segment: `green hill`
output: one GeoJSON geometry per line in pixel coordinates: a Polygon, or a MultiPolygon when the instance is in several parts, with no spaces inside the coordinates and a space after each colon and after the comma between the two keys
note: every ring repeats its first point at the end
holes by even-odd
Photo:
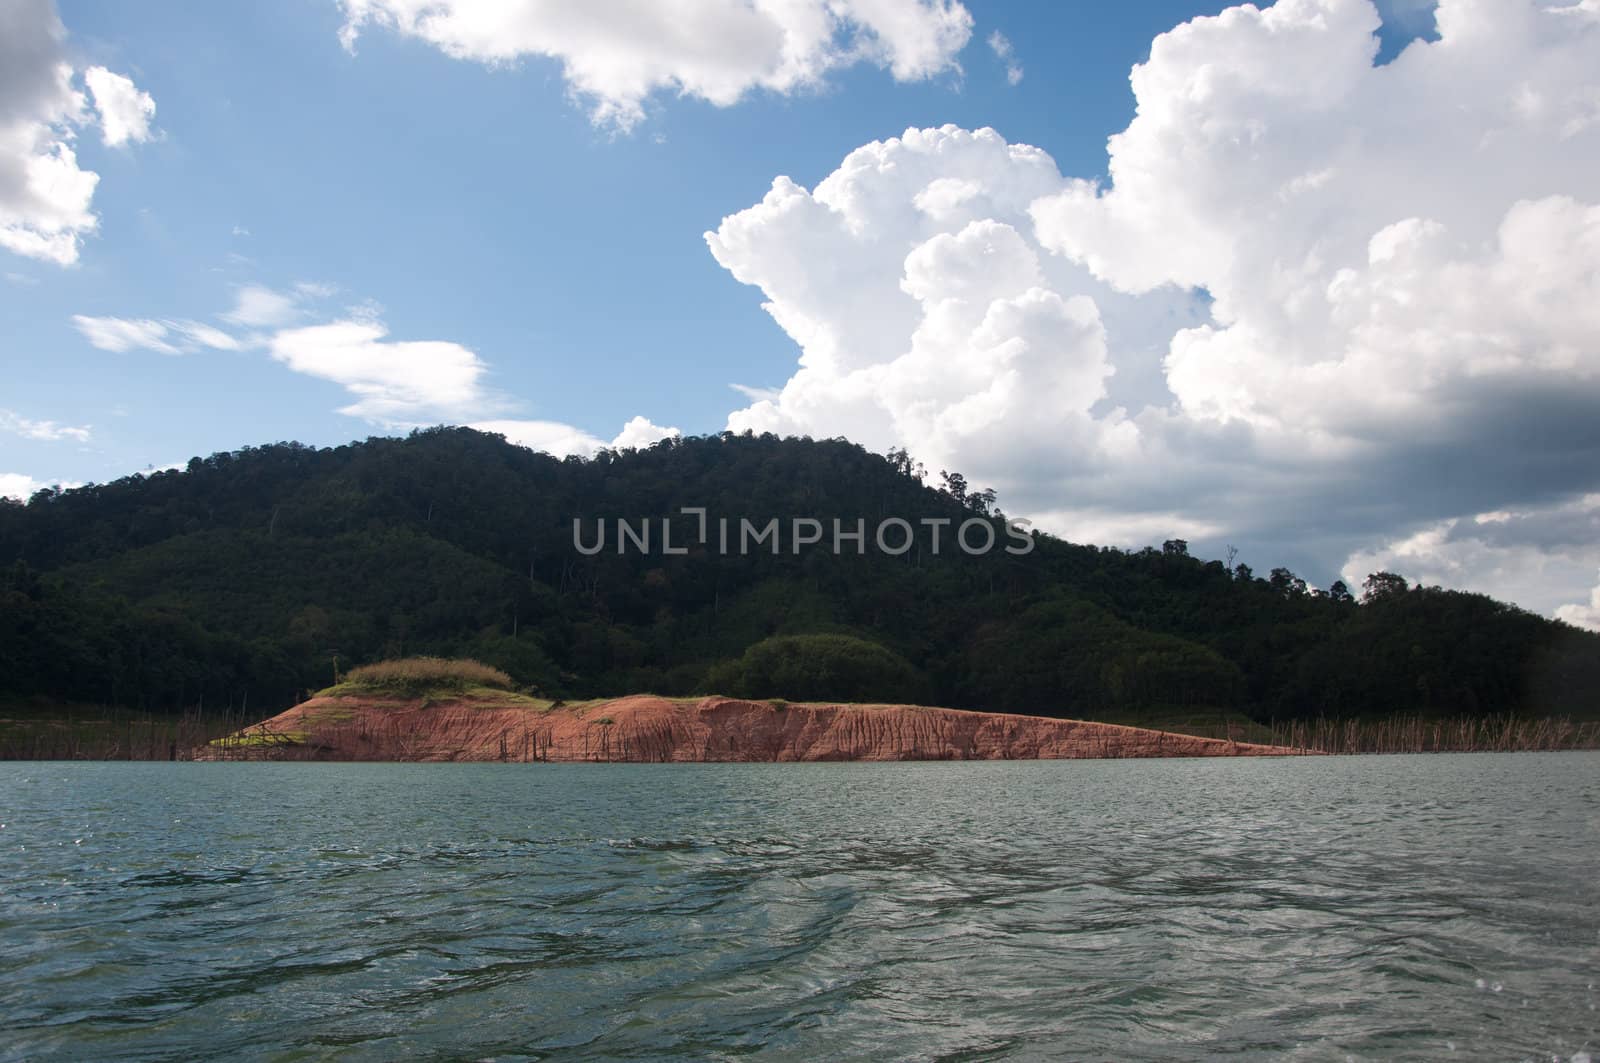
{"type": "Polygon", "coordinates": [[[1600,638],[1481,596],[1379,581],[1369,602],[1312,592],[1283,569],[1264,579],[1189,555],[1180,541],[1133,553],[1037,537],[1029,554],[912,551],[889,557],[870,543],[882,518],[988,520],[1008,543],[993,497],[950,478],[944,491],[923,484],[907,455],[877,456],[852,443],[728,435],[667,441],[648,449],[560,461],[467,429],[437,429],[321,450],[290,443],[217,454],[178,470],[0,504],[0,695],[167,710],[245,704],[264,716],[333,681],[336,668],[410,654],[472,657],[505,670],[519,686],[552,698],[589,698],[641,691],[925,702],[966,708],[1122,719],[1221,710],[1268,718],[1453,712],[1593,715],[1600,706],[1600,638]],[[715,518],[867,520],[867,554],[784,547],[728,557],[699,542],[682,506],[702,506],[715,518]],[[670,517],[681,554],[615,549],[586,557],[573,546],[574,517],[592,541],[597,520],[670,517]]]}

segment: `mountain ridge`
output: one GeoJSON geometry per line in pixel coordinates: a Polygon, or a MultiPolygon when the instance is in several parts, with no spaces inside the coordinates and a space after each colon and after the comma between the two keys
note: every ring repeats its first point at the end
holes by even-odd
{"type": "Polygon", "coordinates": [[[939,703],[957,708],[1117,717],[1183,712],[1241,712],[1257,719],[1414,713],[1593,713],[1600,704],[1600,637],[1477,595],[1378,580],[1368,602],[1316,593],[1284,569],[1265,577],[1192,556],[1178,539],[1140,552],[1085,546],[1038,534],[1028,555],[917,549],[898,556],[817,549],[725,556],[696,541],[683,556],[634,551],[586,556],[573,547],[573,521],[674,519],[691,529],[683,507],[754,519],[989,521],[1006,544],[1005,519],[988,494],[947,473],[942,489],[929,486],[904,451],[880,457],[850,442],[728,434],[664,441],[648,449],[557,460],[468,429],[435,429],[321,449],[288,443],[223,452],[170,471],[0,505],[1,696],[125,704],[159,712],[222,704],[272,714],[326,685],[339,666],[418,652],[482,658],[546,697],[595,697],[648,688],[672,695],[707,689],[805,699],[939,703]]]}

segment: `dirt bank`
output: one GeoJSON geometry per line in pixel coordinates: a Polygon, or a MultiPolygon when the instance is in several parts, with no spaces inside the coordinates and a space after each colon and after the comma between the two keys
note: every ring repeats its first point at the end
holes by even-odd
{"type": "Polygon", "coordinates": [[[684,699],[638,696],[554,707],[512,695],[424,702],[355,696],[314,698],[262,724],[196,751],[196,759],[294,759],[363,761],[734,762],[960,760],[1299,755],[1298,749],[1204,738],[1102,723],[900,705],[782,703],[724,698],[684,699]]]}

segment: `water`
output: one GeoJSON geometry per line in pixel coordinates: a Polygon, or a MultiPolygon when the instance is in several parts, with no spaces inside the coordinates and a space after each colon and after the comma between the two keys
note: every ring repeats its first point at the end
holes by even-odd
{"type": "Polygon", "coordinates": [[[1346,1058],[1571,1059],[1600,1054],[1600,753],[1267,760],[650,766],[6,763],[0,766],[0,1051],[3,1059],[247,1059],[838,1058],[1346,1058]]]}

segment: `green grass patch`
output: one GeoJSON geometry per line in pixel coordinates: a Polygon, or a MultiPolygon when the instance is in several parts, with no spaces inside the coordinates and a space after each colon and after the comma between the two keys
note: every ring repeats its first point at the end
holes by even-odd
{"type": "Polygon", "coordinates": [[[352,669],[339,684],[325,692],[330,696],[345,694],[369,694],[416,697],[458,694],[481,688],[510,693],[514,685],[511,677],[501,670],[472,659],[448,659],[433,657],[415,657],[374,663],[352,669]]]}
{"type": "Polygon", "coordinates": [[[253,748],[301,745],[309,738],[309,733],[302,731],[274,732],[262,732],[257,731],[240,733],[211,740],[208,744],[213,747],[226,748],[253,748]]]}
{"type": "MultiPolygon", "coordinates": [[[[319,699],[387,699],[407,703],[419,701],[423,708],[442,703],[477,702],[496,707],[511,706],[546,711],[558,704],[550,700],[513,691],[480,685],[469,686],[459,689],[444,688],[427,690],[417,694],[406,694],[391,690],[375,689],[361,684],[342,682],[316,692],[313,696],[319,699]]],[[[320,708],[308,714],[308,718],[340,723],[351,718],[352,710],[332,707],[320,708]]]]}
{"type": "Polygon", "coordinates": [[[552,700],[512,691],[500,690],[488,687],[473,687],[461,692],[457,700],[491,702],[497,706],[514,706],[547,711],[556,703],[552,700]]]}

